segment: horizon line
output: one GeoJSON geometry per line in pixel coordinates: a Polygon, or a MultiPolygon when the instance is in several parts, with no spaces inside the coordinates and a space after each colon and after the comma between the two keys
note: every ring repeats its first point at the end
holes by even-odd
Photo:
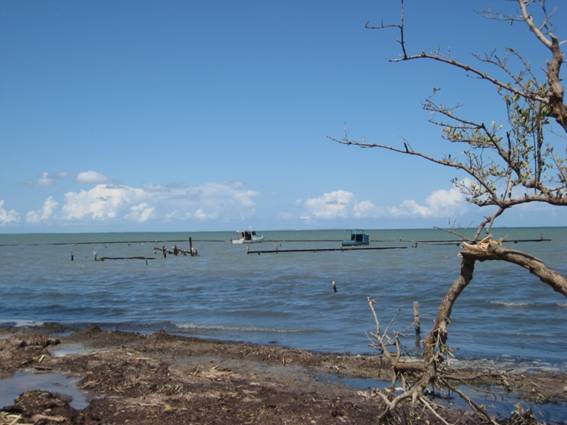
{"type": "MultiPolygon", "coordinates": [[[[68,232],[64,231],[54,232],[0,232],[0,236],[9,235],[48,235],[71,234],[121,234],[144,233],[219,233],[236,233],[243,230],[230,229],[232,230],[222,229],[224,230],[151,230],[147,231],[141,230],[115,231],[72,231],[68,232]]],[[[358,226],[356,229],[368,231],[389,231],[412,230],[436,230],[441,232],[451,230],[476,230],[476,227],[457,227],[447,228],[425,227],[411,227],[389,228],[366,228],[358,226]]],[[[298,232],[303,231],[307,232],[314,231],[349,231],[355,229],[355,227],[347,228],[315,228],[303,229],[299,228],[281,229],[251,229],[262,232],[298,232]]],[[[566,228],[567,225],[552,226],[538,225],[536,226],[496,226],[492,229],[528,229],[539,228],[543,229],[566,228]]]]}

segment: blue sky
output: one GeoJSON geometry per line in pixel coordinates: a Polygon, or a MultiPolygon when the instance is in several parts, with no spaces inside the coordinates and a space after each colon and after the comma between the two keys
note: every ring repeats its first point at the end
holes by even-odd
{"type": "MultiPolygon", "coordinates": [[[[474,226],[481,214],[477,208],[466,206],[450,182],[453,173],[417,160],[380,152],[344,147],[329,142],[327,136],[342,136],[346,129],[351,137],[396,144],[405,136],[413,146],[439,155],[445,147],[437,132],[420,106],[435,86],[442,88],[442,99],[448,103],[463,102],[470,115],[488,121],[502,116],[500,105],[487,85],[433,63],[390,64],[387,59],[398,55],[395,33],[364,30],[364,21],[395,21],[399,15],[397,1],[211,1],[207,2],[128,0],[116,1],[4,0],[0,8],[0,232],[110,231],[133,230],[215,230],[253,227],[265,229],[355,227],[429,227],[453,222],[474,226]]],[[[545,53],[523,26],[485,20],[476,11],[489,7],[503,11],[514,5],[503,1],[456,2],[447,0],[431,2],[407,0],[408,47],[415,51],[436,47],[472,62],[471,54],[514,45],[543,67],[545,53]]],[[[567,214],[556,208],[532,205],[504,216],[501,225],[567,225],[567,214]]],[[[567,23],[567,8],[560,5],[554,21],[567,23]]]]}

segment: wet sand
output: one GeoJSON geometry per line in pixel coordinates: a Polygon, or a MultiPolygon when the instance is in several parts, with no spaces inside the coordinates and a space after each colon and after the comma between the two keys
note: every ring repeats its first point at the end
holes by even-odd
{"type": "MultiPolygon", "coordinates": [[[[384,406],[372,388],[388,386],[389,372],[380,356],[322,354],[276,346],[214,341],[174,336],[161,332],[149,335],[105,331],[97,327],[75,330],[54,323],[32,328],[0,328],[0,384],[0,388],[16,381],[24,391],[16,400],[7,400],[3,406],[0,390],[0,424],[213,424],[375,424],[384,406]],[[37,380],[37,373],[44,374],[43,382],[37,380]]],[[[487,389],[504,392],[527,402],[552,404],[560,409],[564,406],[567,418],[567,376],[561,371],[503,371],[486,368],[471,368],[461,365],[450,372],[454,382],[480,391],[487,389]]],[[[442,423],[428,410],[405,408],[399,411],[391,423],[442,423]]],[[[479,424],[479,418],[446,403],[438,412],[449,422],[455,424],[479,424]]]]}

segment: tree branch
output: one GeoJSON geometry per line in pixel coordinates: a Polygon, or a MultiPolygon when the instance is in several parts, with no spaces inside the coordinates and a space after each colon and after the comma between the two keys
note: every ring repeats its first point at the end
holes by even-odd
{"type": "Polygon", "coordinates": [[[518,2],[520,9],[523,21],[527,24],[531,32],[533,32],[539,41],[543,44],[550,49],[552,48],[552,41],[545,36],[541,31],[539,27],[535,23],[533,17],[529,13],[527,8],[528,6],[528,0],[518,0],[518,2]]]}
{"type": "Polygon", "coordinates": [[[499,88],[527,99],[535,100],[543,102],[547,101],[547,98],[541,96],[536,93],[524,90],[520,90],[513,87],[508,83],[506,83],[472,66],[455,60],[450,58],[439,55],[422,52],[415,55],[410,55],[406,57],[397,59],[390,59],[390,62],[395,62],[408,61],[422,59],[428,59],[439,62],[444,63],[471,73],[475,75],[480,79],[488,81],[499,88]]]}
{"type": "Polygon", "coordinates": [[[485,261],[496,260],[509,262],[520,266],[528,270],[539,278],[543,282],[550,286],[553,290],[567,297],[567,278],[560,273],[546,266],[543,261],[526,253],[510,249],[503,247],[498,241],[490,240],[485,244],[463,244],[462,255],[469,256],[478,261],[485,261]]]}
{"type": "Polygon", "coordinates": [[[477,170],[458,161],[453,160],[449,158],[441,159],[416,151],[408,145],[408,143],[404,142],[404,149],[398,148],[388,145],[372,143],[367,143],[359,142],[348,139],[338,139],[331,137],[327,137],[331,140],[339,144],[356,146],[362,148],[377,148],[412,156],[416,156],[431,162],[464,171],[472,177],[490,194],[493,199],[497,200],[499,198],[494,191],[481,176],[477,170]]]}

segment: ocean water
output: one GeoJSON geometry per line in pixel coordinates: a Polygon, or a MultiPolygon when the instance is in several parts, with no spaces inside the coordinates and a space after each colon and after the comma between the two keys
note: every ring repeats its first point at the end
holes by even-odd
{"type": "MultiPolygon", "coordinates": [[[[455,239],[451,234],[435,230],[378,230],[370,232],[373,246],[409,246],[404,250],[394,250],[247,255],[245,246],[228,243],[234,233],[219,232],[0,235],[0,323],[25,324],[40,322],[58,322],[70,324],[96,323],[108,328],[146,332],[162,329],[183,335],[276,344],[320,351],[369,353],[367,332],[374,328],[366,297],[373,297],[381,321],[404,333],[403,342],[408,352],[414,349],[412,302],[420,301],[423,333],[429,330],[441,299],[458,272],[458,246],[405,242],[410,241],[455,239]],[[177,245],[186,249],[189,235],[199,251],[199,257],[169,256],[165,259],[153,252],[154,246],[173,245],[169,240],[183,240],[177,245]],[[156,260],[93,261],[93,250],[100,256],[155,256],[156,260]],[[338,292],[332,292],[331,280],[336,280],[338,292]]],[[[553,291],[525,270],[511,264],[488,262],[477,265],[475,278],[454,307],[449,343],[458,359],[480,358],[528,361],[544,366],[567,367],[567,298],[553,291]]],[[[552,242],[530,242],[513,245],[538,257],[560,272],[567,273],[567,228],[497,229],[496,236],[514,239],[551,238],[552,242]]],[[[322,248],[337,247],[338,241],[349,236],[348,230],[262,232],[267,240],[276,241],[252,245],[250,249],[322,248]]]]}

